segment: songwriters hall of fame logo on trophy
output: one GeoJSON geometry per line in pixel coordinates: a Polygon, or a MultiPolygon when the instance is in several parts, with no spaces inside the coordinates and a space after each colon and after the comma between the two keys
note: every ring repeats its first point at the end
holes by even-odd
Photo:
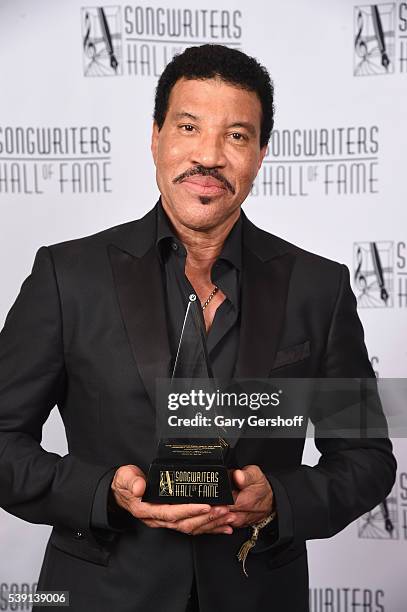
{"type": "Polygon", "coordinates": [[[394,73],[395,27],[395,3],[390,3],[354,6],[354,76],[364,76],[394,73]]]}
{"type": "Polygon", "coordinates": [[[377,242],[360,242],[354,243],[354,283],[357,300],[359,307],[384,308],[393,306],[393,242],[389,241],[381,241],[377,242]]]}
{"type": "Polygon", "coordinates": [[[170,496],[170,497],[174,495],[175,487],[175,482],[174,471],[164,470],[160,472],[159,489],[159,496],[170,496]]]}
{"type": "Polygon", "coordinates": [[[93,77],[102,76],[113,76],[122,74],[122,45],[121,22],[121,11],[119,6],[108,6],[106,7],[86,7],[81,10],[82,24],[83,66],[85,76],[93,77]]]}

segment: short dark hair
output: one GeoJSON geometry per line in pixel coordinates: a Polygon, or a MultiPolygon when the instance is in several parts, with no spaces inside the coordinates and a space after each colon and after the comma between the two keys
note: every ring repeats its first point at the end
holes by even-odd
{"type": "Polygon", "coordinates": [[[274,87],[267,69],[255,59],[238,50],[223,45],[213,44],[205,44],[200,46],[187,48],[182,54],[176,55],[166,67],[160,77],[156,89],[155,97],[154,118],[160,130],[163,126],[167,112],[170,93],[176,82],[181,78],[192,79],[202,79],[219,78],[226,82],[256,93],[261,103],[262,111],[260,142],[261,148],[269,142],[274,120],[274,87]]]}

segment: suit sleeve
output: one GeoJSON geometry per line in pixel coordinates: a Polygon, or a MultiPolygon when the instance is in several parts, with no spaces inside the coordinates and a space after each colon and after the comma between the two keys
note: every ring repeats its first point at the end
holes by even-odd
{"type": "Polygon", "coordinates": [[[116,469],[120,466],[116,466],[106,473],[100,480],[98,484],[92,506],[91,521],[91,527],[94,529],[108,530],[118,532],[122,532],[129,528],[135,527],[137,520],[132,514],[119,507],[116,503],[111,489],[111,485],[116,469]]]}
{"type": "MultiPolygon", "coordinates": [[[[392,451],[392,444],[387,435],[387,424],[379,399],[376,395],[375,417],[381,421],[383,436],[375,438],[359,437],[346,438],[341,436],[331,437],[322,436],[318,424],[318,420],[314,421],[315,429],[315,444],[321,455],[317,465],[313,466],[302,465],[297,468],[277,471],[266,474],[274,492],[278,519],[278,537],[271,538],[265,533],[261,544],[269,548],[274,548],[297,541],[328,538],[336,534],[361,515],[381,503],[390,492],[395,480],[397,464],[392,451]]],[[[320,377],[337,378],[374,378],[374,373],[370,363],[365,345],[363,328],[357,313],[356,300],[351,288],[348,268],[342,264],[338,294],[332,316],[320,377]]]]}
{"type": "Polygon", "coordinates": [[[41,247],[36,254],[31,274],[24,280],[19,293],[6,318],[5,324],[0,334],[0,506],[9,513],[29,522],[62,527],[80,531],[89,529],[93,499],[99,482],[112,466],[90,463],[77,456],[70,454],[63,456],[45,450],[41,445],[43,425],[53,407],[63,400],[67,379],[65,370],[60,302],[51,253],[49,247],[41,247]]]}

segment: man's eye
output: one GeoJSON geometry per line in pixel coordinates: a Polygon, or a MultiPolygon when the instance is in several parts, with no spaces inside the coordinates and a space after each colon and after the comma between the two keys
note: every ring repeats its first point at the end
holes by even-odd
{"type": "Polygon", "coordinates": [[[246,139],[246,138],[243,134],[236,132],[235,132],[231,134],[233,140],[240,141],[242,141],[246,139]]]}
{"type": "Polygon", "coordinates": [[[190,124],[185,124],[180,126],[183,131],[192,132],[194,130],[194,126],[193,126],[190,124]]]}

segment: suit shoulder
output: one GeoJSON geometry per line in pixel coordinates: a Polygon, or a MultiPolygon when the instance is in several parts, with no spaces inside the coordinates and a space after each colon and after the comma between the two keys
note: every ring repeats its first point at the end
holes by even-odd
{"type": "Polygon", "coordinates": [[[119,234],[130,232],[135,226],[139,220],[133,220],[103,229],[91,234],[51,244],[47,246],[52,252],[57,254],[97,248],[108,244],[119,234]]]}
{"type": "Polygon", "coordinates": [[[334,270],[338,271],[343,265],[341,262],[329,258],[320,254],[305,249],[295,244],[276,236],[277,239],[282,248],[296,255],[299,261],[303,260],[304,264],[317,266],[321,268],[334,270]]]}
{"type": "Polygon", "coordinates": [[[107,248],[111,243],[117,245],[123,249],[134,253],[141,252],[148,248],[154,235],[156,219],[155,212],[155,208],[151,208],[143,217],[116,225],[85,236],[51,244],[48,248],[55,259],[60,262],[87,259],[93,256],[98,257],[102,251],[106,254],[107,248]]]}
{"type": "Polygon", "coordinates": [[[254,226],[256,230],[256,245],[261,249],[263,256],[267,256],[267,253],[270,253],[282,255],[288,253],[295,255],[297,266],[313,268],[319,271],[323,270],[339,273],[344,264],[335,260],[305,249],[283,238],[258,227],[254,226]]]}

